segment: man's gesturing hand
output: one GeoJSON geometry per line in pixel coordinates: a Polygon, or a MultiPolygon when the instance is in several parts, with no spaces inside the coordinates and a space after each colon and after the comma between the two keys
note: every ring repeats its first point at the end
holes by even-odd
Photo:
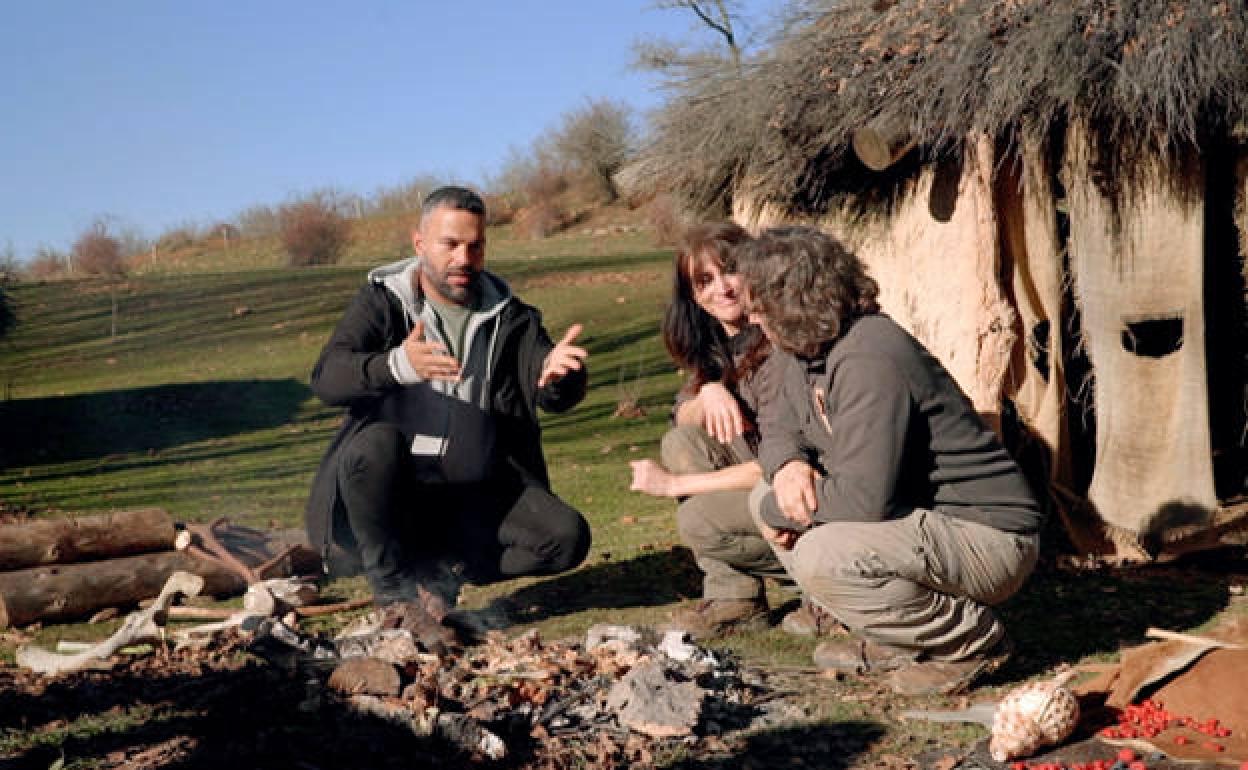
{"type": "Polygon", "coordinates": [[[704,383],[699,391],[698,398],[702,406],[704,428],[706,432],[721,443],[728,444],[737,436],[744,432],[745,426],[739,403],[729,390],[720,383],[704,383]]]}
{"type": "Polygon", "coordinates": [[[777,504],[784,516],[804,529],[814,524],[812,516],[817,507],[815,484],[818,475],[814,468],[804,462],[793,460],[784,465],[773,477],[773,486],[777,504]]]}
{"type": "Polygon", "coordinates": [[[408,361],[419,376],[426,380],[458,381],[460,377],[460,363],[446,352],[446,348],[441,343],[425,341],[424,336],[425,328],[424,321],[418,319],[402,346],[408,361]]]}
{"type": "Polygon", "coordinates": [[[537,383],[538,387],[543,387],[564,377],[571,371],[582,369],[584,359],[588,356],[588,351],[572,344],[579,335],[584,327],[580,324],[574,324],[567,331],[563,337],[548,354],[543,364],[542,370],[537,383]]]}

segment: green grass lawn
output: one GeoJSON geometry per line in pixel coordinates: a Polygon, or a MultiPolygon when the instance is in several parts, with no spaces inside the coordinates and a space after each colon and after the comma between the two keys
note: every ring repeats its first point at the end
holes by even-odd
{"type": "MultiPolygon", "coordinates": [[[[22,323],[0,346],[0,503],[43,516],[159,505],[184,522],[224,517],[255,527],[298,527],[312,473],[341,416],[311,396],[307,377],[318,351],[366,273],[363,265],[322,268],[143,274],[114,286],[84,281],[19,285],[11,290],[22,323]],[[113,297],[118,311],[113,337],[113,297]]],[[[545,417],[545,445],[555,491],[588,516],[595,542],[586,564],[570,574],[469,589],[464,602],[478,608],[502,599],[517,628],[537,626],[550,638],[582,632],[595,622],[659,625],[680,601],[699,595],[700,576],[674,532],[674,503],[628,492],[629,460],[655,456],[679,377],[661,347],[658,318],[669,287],[670,253],[642,248],[565,248],[549,256],[513,252],[490,263],[523,298],[543,309],[547,326],[556,338],[575,321],[586,324],[582,342],[590,349],[591,389],[584,403],[567,414],[545,417]],[[646,411],[640,419],[613,416],[621,399],[636,400],[646,411]]],[[[1046,572],[1002,610],[1017,636],[1021,655],[997,688],[1043,672],[1058,662],[1112,656],[1121,642],[1140,640],[1148,625],[1196,628],[1228,610],[1228,579],[1204,575],[1176,583],[1172,575],[1046,572]]],[[[912,754],[935,741],[960,744],[984,734],[979,729],[899,722],[894,702],[870,683],[823,681],[806,669],[813,641],[792,638],[775,629],[724,642],[751,662],[797,673],[809,695],[810,723],[804,728],[872,725],[871,755],[912,754]]],[[[39,641],[100,636],[116,626],[55,625],[38,632],[39,641]]],[[[331,594],[361,594],[365,586],[357,578],[330,585],[331,594]]],[[[13,750],[37,739],[9,730],[0,744],[13,750]]],[[[792,596],[775,587],[772,602],[779,606],[792,596]]],[[[11,661],[12,647],[3,644],[0,655],[11,661]]]]}

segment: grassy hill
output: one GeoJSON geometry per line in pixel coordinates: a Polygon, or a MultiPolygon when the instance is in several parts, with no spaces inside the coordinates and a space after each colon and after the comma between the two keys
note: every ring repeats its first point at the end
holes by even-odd
{"type": "MultiPolygon", "coordinates": [[[[319,350],[367,271],[359,266],[307,269],[277,268],[132,276],[113,288],[94,280],[19,285],[13,293],[23,323],[0,347],[0,419],[6,427],[0,443],[0,502],[37,513],[104,511],[150,505],[165,507],[179,520],[202,521],[221,516],[257,527],[298,527],[313,471],[340,419],[340,411],[323,406],[308,389],[308,374],[319,350]],[[116,337],[111,336],[113,295],[117,303],[116,337]]],[[[699,590],[688,558],[671,556],[676,539],[671,503],[628,492],[628,460],[655,455],[679,377],[660,347],[657,322],[668,288],[669,251],[626,251],[604,244],[587,254],[541,257],[503,252],[489,263],[521,296],[544,310],[546,324],[555,336],[575,321],[586,324],[582,342],[590,349],[591,390],[576,410],[544,420],[547,454],[556,491],[587,514],[596,533],[593,562],[607,565],[603,586],[617,569],[652,575],[656,566],[683,571],[680,581],[657,593],[643,580],[635,589],[648,595],[645,605],[666,604],[699,590]],[[637,401],[647,413],[641,418],[612,417],[621,398],[637,401]]],[[[590,616],[606,615],[631,599],[599,600],[600,608],[585,607],[590,616]]],[[[592,620],[572,613],[559,615],[569,628],[592,620]]],[[[595,595],[580,591],[581,601],[592,604],[595,595]]]]}

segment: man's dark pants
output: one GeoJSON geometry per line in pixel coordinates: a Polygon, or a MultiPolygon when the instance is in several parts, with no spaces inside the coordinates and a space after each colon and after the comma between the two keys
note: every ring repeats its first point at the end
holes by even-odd
{"type": "Polygon", "coordinates": [[[400,430],[388,423],[371,423],[355,434],[341,450],[337,483],[360,561],[378,602],[415,599],[417,588],[423,586],[452,604],[463,579],[480,584],[522,576],[560,573],[579,565],[587,555],[591,540],[589,525],[582,515],[543,487],[504,477],[467,484],[417,483],[415,464],[400,430]]]}

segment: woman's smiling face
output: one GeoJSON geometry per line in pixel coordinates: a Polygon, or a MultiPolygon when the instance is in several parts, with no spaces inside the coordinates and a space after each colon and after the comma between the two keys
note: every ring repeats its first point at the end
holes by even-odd
{"type": "Polygon", "coordinates": [[[726,273],[715,259],[702,255],[693,266],[692,274],[689,276],[695,302],[707,313],[721,323],[730,335],[735,334],[746,322],[747,307],[744,292],[744,279],[737,273],[726,273]]]}

